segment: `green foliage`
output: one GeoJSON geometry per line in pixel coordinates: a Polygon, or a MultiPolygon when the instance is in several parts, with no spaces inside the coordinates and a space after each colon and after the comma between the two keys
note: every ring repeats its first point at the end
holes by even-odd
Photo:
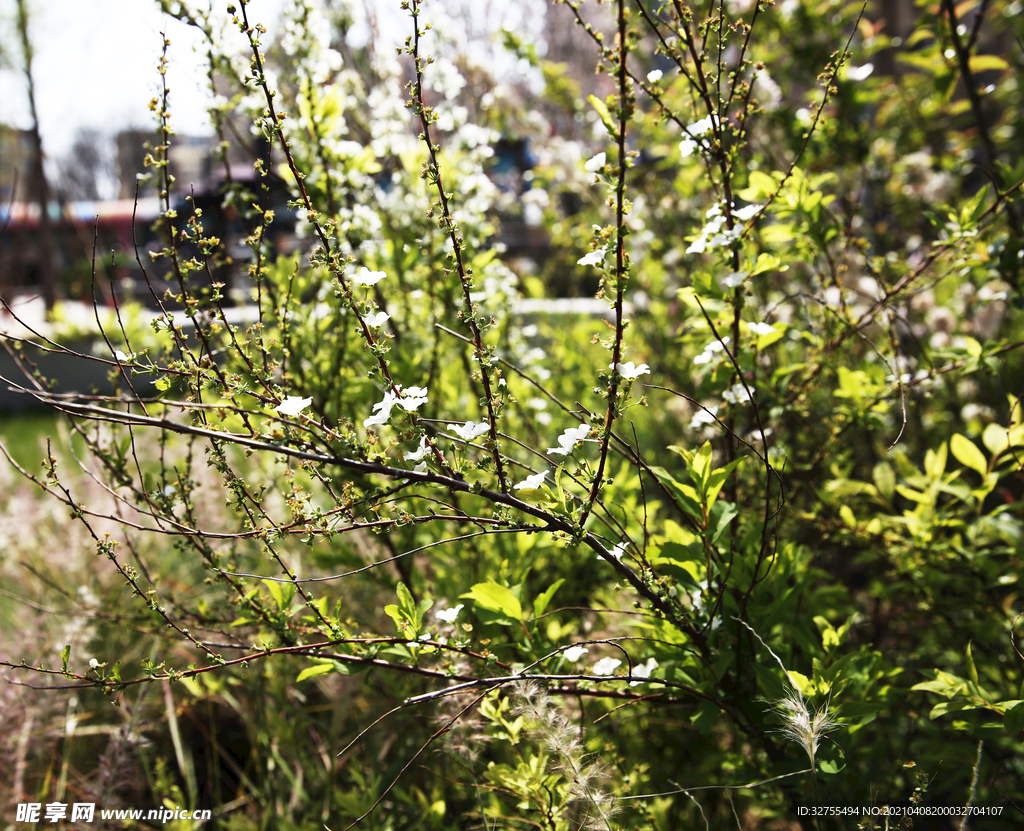
{"type": "MultiPolygon", "coordinates": [[[[121,393],[98,401],[37,394],[68,414],[107,491],[97,502],[80,502],[55,456],[25,475],[80,519],[123,595],[89,607],[98,619],[115,607],[140,638],[99,630],[90,643],[103,660],[86,670],[79,646],[8,667],[56,675],[121,704],[137,694],[167,721],[167,759],[147,785],[159,799],[203,790],[164,686],[193,708],[219,706],[243,724],[244,740],[211,798],[232,828],[382,827],[727,828],[810,822],[800,807],[983,806],[1013,812],[1021,799],[1024,657],[1018,649],[1022,564],[1020,215],[1020,97],[1014,3],[922,7],[901,43],[871,5],[834,3],[566,4],[603,76],[587,82],[520,34],[505,33],[493,61],[513,61],[546,88],[531,123],[515,95],[428,24],[443,8],[412,1],[400,64],[349,43],[349,7],[295,0],[276,43],[241,2],[229,8],[244,70],[209,16],[183,4],[174,12],[202,30],[211,44],[211,76],[224,72],[231,102],[273,146],[250,190],[228,191],[253,253],[237,285],[253,301],[245,324],[230,318],[218,283],[197,291],[188,274],[226,261],[197,211],[179,225],[168,196],[159,268],[195,334],[166,312],[157,321],[162,349],[130,329],[119,366],[121,393]],[[494,125],[513,126],[538,149],[529,189],[501,194],[494,125]],[[286,180],[300,249],[288,254],[270,245],[270,185],[286,180]],[[495,234],[515,220],[550,237],[545,263],[502,256],[495,234]],[[568,285],[601,305],[566,314],[549,294],[568,285]],[[552,134],[560,121],[586,125],[587,143],[552,134]],[[157,398],[123,382],[155,374],[157,398]]],[[[972,816],[972,828],[1000,828],[1007,818],[972,816]]],[[[152,163],[170,191],[164,146],[152,163]]],[[[165,94],[154,107],[170,142],[165,94]]]]}

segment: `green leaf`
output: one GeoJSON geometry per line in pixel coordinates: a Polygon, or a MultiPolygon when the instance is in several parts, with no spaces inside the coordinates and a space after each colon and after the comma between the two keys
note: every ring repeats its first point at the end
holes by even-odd
{"type": "Polygon", "coordinates": [[[703,511],[698,493],[693,487],[677,482],[664,468],[652,466],[651,470],[665,487],[675,498],[680,507],[687,511],[695,519],[703,523],[703,511]]]}
{"type": "Polygon", "coordinates": [[[968,710],[985,709],[987,705],[978,703],[970,699],[960,697],[935,705],[929,713],[929,719],[934,720],[946,714],[960,712],[968,710]]]}
{"type": "Polygon", "coordinates": [[[956,459],[963,465],[978,472],[983,478],[989,469],[985,457],[973,442],[961,434],[955,434],[950,441],[950,449],[956,459]]]}
{"type": "Polygon", "coordinates": [[[938,451],[927,450],[925,454],[924,467],[926,475],[933,480],[939,479],[945,471],[948,457],[947,445],[941,444],[938,451]]]}
{"type": "Polygon", "coordinates": [[[775,330],[764,334],[758,335],[755,347],[759,350],[763,350],[781,339],[784,335],[787,327],[783,324],[777,322],[772,324],[775,330]]]}
{"type": "Polygon", "coordinates": [[[737,195],[742,199],[752,202],[759,202],[764,200],[771,194],[775,193],[777,186],[776,181],[770,176],[759,170],[755,170],[750,173],[747,187],[737,191],[737,195]]]}
{"type": "Polygon", "coordinates": [[[687,466],[691,465],[693,460],[693,452],[684,447],[676,445],[671,445],[667,449],[678,455],[683,459],[687,466]]]}
{"type": "Polygon", "coordinates": [[[811,680],[805,675],[793,670],[788,670],[787,673],[791,683],[802,695],[811,685],[811,680]]]}
{"type": "Polygon", "coordinates": [[[898,493],[906,498],[923,504],[927,504],[933,502],[933,497],[927,494],[905,487],[901,485],[897,485],[895,489],[897,493],[898,493]]]}
{"type": "Polygon", "coordinates": [[[709,514],[709,530],[712,545],[716,544],[721,537],[729,527],[731,522],[738,514],[736,506],[729,502],[723,501],[715,503],[709,514]]]}
{"type": "Polygon", "coordinates": [[[470,598],[478,605],[485,609],[502,614],[509,618],[521,622],[523,618],[521,603],[507,587],[492,582],[475,584],[469,593],[462,596],[470,598]]]}
{"type": "Polygon", "coordinates": [[[839,635],[835,628],[831,625],[827,619],[820,615],[813,618],[814,622],[818,626],[822,636],[822,645],[826,652],[840,645],[839,635]]]}
{"type": "Polygon", "coordinates": [[[718,718],[719,712],[717,705],[709,701],[704,701],[697,709],[690,721],[692,726],[702,735],[707,735],[718,718]]]}
{"type": "Polygon", "coordinates": [[[264,579],[263,582],[272,597],[280,609],[283,611],[290,602],[294,592],[294,586],[290,586],[291,591],[286,591],[285,584],[275,580],[264,579]]]}
{"type": "Polygon", "coordinates": [[[887,502],[892,503],[894,494],[895,484],[895,474],[891,465],[887,462],[881,461],[874,466],[872,473],[872,477],[878,492],[885,498],[887,502]]]}
{"type": "Polygon", "coordinates": [[[760,233],[762,241],[769,244],[783,244],[788,243],[795,239],[798,235],[793,225],[789,223],[776,223],[765,227],[762,227],[760,233]]]}
{"type": "Polygon", "coordinates": [[[419,632],[422,627],[423,618],[425,614],[433,605],[433,599],[428,597],[421,600],[415,610],[414,623],[414,627],[417,633],[419,632]]]}
{"type": "Polygon", "coordinates": [[[1011,736],[1017,737],[1024,728],[1024,702],[1021,702],[1007,711],[1004,717],[1004,726],[1011,736]]]}
{"type": "Polygon", "coordinates": [[[400,611],[398,606],[394,604],[387,604],[384,609],[385,613],[392,618],[398,628],[399,632],[403,632],[411,621],[400,611]]]}
{"type": "Polygon", "coordinates": [[[995,70],[996,71],[1001,71],[1009,68],[1009,64],[1001,57],[994,55],[971,55],[968,60],[969,69],[973,73],[995,70]]]}
{"type": "MultiPolygon", "coordinates": [[[[399,582],[397,586],[397,595],[399,602],[399,608],[407,612],[412,612],[415,608],[415,604],[411,593],[404,583],[399,582]]],[[[410,614],[410,618],[413,616],[410,614]]]]}
{"type": "Polygon", "coordinates": [[[934,670],[936,677],[934,680],[916,684],[910,689],[933,692],[950,698],[963,690],[966,686],[967,682],[963,679],[940,670],[934,670]]]}
{"type": "Polygon", "coordinates": [[[62,666],[65,673],[68,671],[68,665],[71,648],[70,643],[63,648],[61,652],[62,666]]]}
{"type": "Polygon", "coordinates": [[[602,122],[608,130],[610,134],[615,135],[617,129],[613,122],[611,114],[607,106],[604,101],[591,93],[587,99],[597,112],[602,122]]]}
{"type": "Polygon", "coordinates": [[[848,722],[854,722],[863,719],[865,724],[870,721],[879,713],[887,709],[889,705],[884,702],[846,702],[837,707],[837,715],[848,722]]]}
{"type": "Polygon", "coordinates": [[[976,667],[972,655],[971,644],[969,641],[965,654],[969,679],[977,686],[980,684],[976,667]]]}
{"type": "Polygon", "coordinates": [[[851,370],[843,366],[839,366],[837,373],[839,384],[839,389],[834,391],[835,397],[847,398],[857,403],[864,398],[870,396],[874,393],[874,387],[867,373],[859,370],[851,370]]]}
{"type": "Polygon", "coordinates": [[[534,618],[538,618],[544,613],[554,594],[565,581],[564,578],[560,578],[534,600],[533,614],[534,618]]]}
{"type": "Polygon", "coordinates": [[[751,277],[767,272],[778,271],[780,272],[788,270],[788,266],[782,264],[782,260],[778,257],[767,253],[761,253],[751,268],[750,273],[751,277]]]}
{"type": "Polygon", "coordinates": [[[740,463],[741,460],[735,460],[721,468],[716,469],[708,475],[705,487],[705,498],[708,504],[709,509],[713,506],[717,498],[729,476],[736,468],[740,463]]]}
{"type": "Polygon", "coordinates": [[[1006,450],[1009,446],[1009,430],[1001,425],[990,423],[985,428],[982,435],[982,441],[985,446],[993,456],[997,456],[1006,450]]]}
{"type": "Polygon", "coordinates": [[[711,458],[712,454],[710,442],[705,442],[694,457],[689,472],[691,478],[698,487],[701,493],[706,494],[708,477],[711,467],[711,458]]]}
{"type": "Polygon", "coordinates": [[[300,682],[307,679],[328,674],[335,670],[334,662],[327,662],[313,665],[305,668],[300,672],[296,678],[296,682],[300,682]]]}
{"type": "Polygon", "coordinates": [[[410,591],[404,583],[399,582],[396,588],[397,597],[399,602],[397,606],[389,606],[384,609],[395,621],[401,631],[405,623],[410,630],[407,634],[411,637],[416,637],[420,631],[424,614],[432,606],[433,600],[428,597],[421,600],[417,605],[410,591]],[[394,608],[394,614],[388,610],[394,608]]]}
{"type": "Polygon", "coordinates": [[[716,279],[706,272],[700,271],[691,273],[691,282],[698,295],[703,298],[711,297],[720,299],[724,297],[724,294],[716,279]]]}

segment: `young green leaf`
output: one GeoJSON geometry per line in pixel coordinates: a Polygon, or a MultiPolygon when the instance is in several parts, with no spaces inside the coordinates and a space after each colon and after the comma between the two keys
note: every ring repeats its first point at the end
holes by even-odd
{"type": "Polygon", "coordinates": [[[950,449],[955,458],[963,465],[977,472],[984,478],[989,468],[984,456],[974,443],[961,434],[955,434],[950,441],[950,449]]]}
{"type": "Polygon", "coordinates": [[[523,618],[521,603],[507,587],[492,582],[475,584],[469,593],[461,596],[473,599],[475,603],[485,609],[499,613],[513,620],[522,622],[523,618]]]}

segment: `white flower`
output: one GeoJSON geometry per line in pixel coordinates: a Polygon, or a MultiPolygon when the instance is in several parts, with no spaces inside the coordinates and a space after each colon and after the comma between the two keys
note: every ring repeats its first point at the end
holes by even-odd
{"type": "Polygon", "coordinates": [[[688,131],[691,136],[703,136],[710,132],[720,124],[719,120],[716,116],[710,115],[695,122],[687,127],[688,131]]]}
{"type": "Polygon", "coordinates": [[[387,423],[390,418],[392,408],[398,401],[398,397],[390,390],[385,392],[384,399],[373,406],[375,414],[364,420],[364,427],[369,427],[373,425],[382,425],[387,423]]]}
{"type": "Polygon", "coordinates": [[[625,363],[617,363],[609,367],[615,369],[624,380],[634,380],[642,375],[650,374],[650,370],[647,364],[642,364],[636,367],[633,361],[625,363]]]}
{"type": "Polygon", "coordinates": [[[713,424],[717,421],[715,417],[719,406],[715,405],[699,411],[693,417],[689,423],[689,429],[696,429],[705,425],[713,424]]]}
{"type": "Polygon", "coordinates": [[[612,675],[617,667],[621,665],[621,660],[613,658],[607,657],[598,661],[592,668],[592,673],[596,675],[612,675]]]}
{"type": "Polygon", "coordinates": [[[783,98],[783,93],[777,84],[766,71],[762,70],[756,73],[753,82],[753,92],[761,104],[766,110],[771,111],[777,109],[782,102],[783,98]]]}
{"type": "Polygon", "coordinates": [[[399,387],[401,393],[401,397],[397,402],[400,406],[408,412],[414,412],[428,400],[428,388],[416,387],[403,388],[399,387]]]}
{"type": "Polygon", "coordinates": [[[455,622],[460,612],[464,608],[464,604],[460,604],[452,608],[444,610],[439,610],[434,613],[436,618],[442,621],[450,624],[455,622]]]}
{"type": "Polygon", "coordinates": [[[136,356],[136,353],[127,354],[119,350],[115,350],[114,354],[115,360],[121,363],[129,362],[134,360],[136,356]]]}
{"type": "Polygon", "coordinates": [[[749,277],[749,272],[745,271],[735,271],[723,278],[719,278],[719,282],[723,288],[734,288],[743,284],[747,277],[749,277]]]}
{"type": "Polygon", "coordinates": [[[621,561],[628,547],[628,543],[618,543],[613,547],[609,553],[618,561],[621,561]]]}
{"type": "Polygon", "coordinates": [[[97,669],[100,665],[99,661],[95,658],[91,658],[89,661],[89,665],[90,669],[97,669]]]}
{"type": "Polygon", "coordinates": [[[471,441],[489,431],[489,426],[485,423],[475,423],[472,421],[468,421],[463,425],[447,424],[447,428],[456,434],[465,441],[471,441]]]}
{"type": "Polygon", "coordinates": [[[679,142],[679,150],[683,159],[691,156],[698,146],[698,143],[692,139],[688,138],[685,138],[679,142]]]}
{"type": "Polygon", "coordinates": [[[577,443],[583,441],[589,434],[591,427],[585,423],[580,423],[579,427],[566,429],[558,439],[559,447],[555,448],[549,447],[546,452],[548,453],[562,455],[569,455],[575,447],[577,443]]]}
{"type": "Polygon", "coordinates": [[[380,311],[380,312],[369,314],[364,317],[364,320],[369,327],[374,329],[379,328],[388,320],[390,319],[390,315],[386,312],[380,311]]]}
{"type": "Polygon", "coordinates": [[[727,336],[720,340],[714,341],[705,346],[702,353],[694,358],[694,363],[698,365],[706,364],[710,362],[716,353],[724,351],[726,346],[730,343],[731,338],[727,336]]]}
{"type": "MultiPolygon", "coordinates": [[[[632,677],[637,678],[649,678],[653,669],[656,669],[659,665],[655,658],[650,658],[645,664],[634,666],[632,673],[632,677]]],[[[644,682],[640,681],[632,681],[629,686],[633,687],[644,682]]]]}
{"type": "Polygon", "coordinates": [[[739,209],[733,210],[733,217],[741,221],[746,221],[757,215],[762,210],[763,206],[755,204],[751,204],[739,209]]]}
{"type": "Polygon", "coordinates": [[[311,404],[312,398],[302,398],[295,396],[289,396],[276,408],[276,412],[286,416],[295,416],[311,404]]]}
{"type": "Polygon", "coordinates": [[[403,457],[405,461],[411,461],[418,462],[422,461],[429,452],[429,448],[426,443],[426,437],[421,437],[417,451],[406,452],[403,457]]]}
{"type": "Polygon", "coordinates": [[[526,477],[524,480],[514,485],[514,490],[529,489],[535,489],[541,486],[549,473],[549,471],[545,470],[543,472],[526,477]]]}
{"type": "Polygon", "coordinates": [[[573,662],[577,661],[585,654],[589,652],[588,648],[578,645],[574,645],[564,650],[562,653],[566,660],[573,662]]]}
{"type": "Polygon", "coordinates": [[[663,76],[663,71],[659,69],[655,69],[647,74],[647,80],[651,83],[657,83],[663,76]]]}
{"type": "Polygon", "coordinates": [[[731,403],[742,403],[751,400],[751,393],[743,384],[738,382],[729,389],[725,390],[722,395],[725,400],[731,403]]]}
{"type": "Polygon", "coordinates": [[[756,322],[752,323],[748,323],[747,326],[748,330],[759,336],[767,335],[777,331],[774,327],[769,324],[761,322],[756,322]]]}
{"type": "Polygon", "coordinates": [[[603,168],[606,162],[606,152],[601,152],[586,162],[585,167],[586,170],[592,172],[596,172],[603,168]]]}
{"type": "Polygon", "coordinates": [[[685,158],[690,156],[701,144],[695,140],[710,133],[719,123],[717,116],[708,116],[693,123],[686,128],[687,136],[680,142],[679,147],[681,155],[685,158]]]}
{"type": "Polygon", "coordinates": [[[707,580],[699,582],[699,588],[691,594],[691,603],[694,610],[698,612],[703,612],[705,604],[702,596],[703,592],[707,590],[709,585],[707,580]]]}
{"type": "Polygon", "coordinates": [[[383,271],[370,272],[364,265],[358,273],[352,277],[352,281],[358,285],[367,286],[373,286],[388,275],[383,271]]]}
{"type": "Polygon", "coordinates": [[[702,230],[700,234],[688,248],[686,253],[701,253],[719,246],[726,245],[739,237],[743,230],[739,227],[725,228],[726,219],[722,212],[720,205],[714,205],[706,214],[709,221],[702,230]]]}
{"type": "Polygon", "coordinates": [[[590,266],[591,265],[599,265],[605,260],[605,251],[603,248],[594,251],[586,255],[578,260],[578,265],[590,266]]]}
{"type": "Polygon", "coordinates": [[[863,81],[873,73],[874,68],[871,62],[859,67],[849,66],[846,73],[848,80],[856,82],[863,81]]]}

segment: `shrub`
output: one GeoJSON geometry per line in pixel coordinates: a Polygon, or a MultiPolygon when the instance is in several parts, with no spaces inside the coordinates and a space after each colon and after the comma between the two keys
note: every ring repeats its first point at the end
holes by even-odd
{"type": "Polygon", "coordinates": [[[899,42],[865,4],[734,2],[707,5],[566,2],[602,72],[584,106],[582,80],[512,34],[503,45],[546,85],[547,101],[530,120],[465,51],[442,9],[406,1],[409,33],[398,58],[347,42],[348,9],[295,0],[274,46],[242,0],[227,7],[244,59],[212,13],[167,3],[209,38],[218,130],[243,111],[271,150],[255,160],[256,185],[230,184],[223,200],[242,219],[252,255],[233,287],[248,295],[250,318],[240,325],[228,305],[228,254],[199,209],[175,204],[166,151],[173,140],[166,88],[154,104],[162,136],[150,159],[164,205],[154,275],[177,286],[154,321],[168,348],[129,338],[107,362],[119,393],[96,398],[31,393],[66,414],[111,502],[83,500],[51,455],[42,476],[22,471],[81,521],[126,594],[96,600],[95,666],[81,649],[15,670],[62,676],[70,688],[160,708],[176,767],[149,765],[152,796],[212,805],[228,826],[350,827],[363,821],[390,828],[525,824],[559,828],[828,825],[845,808],[862,827],[911,827],[915,814],[984,809],[973,827],[1002,827],[1020,799],[1023,664],[1013,636],[1021,571],[1020,160],[1011,156],[1021,109],[1009,42],[1016,3],[921,9],[914,32],[899,42]],[[537,145],[539,162],[518,205],[488,177],[492,149],[509,123],[537,145]],[[551,255],[535,271],[502,256],[496,217],[520,212],[550,231],[551,255]],[[566,275],[595,281],[599,315],[524,314],[524,293],[539,298],[566,275]],[[283,178],[304,248],[287,256],[271,243],[271,187],[283,178]],[[544,135],[565,105],[579,114],[592,137],[577,142],[544,135]]]}

